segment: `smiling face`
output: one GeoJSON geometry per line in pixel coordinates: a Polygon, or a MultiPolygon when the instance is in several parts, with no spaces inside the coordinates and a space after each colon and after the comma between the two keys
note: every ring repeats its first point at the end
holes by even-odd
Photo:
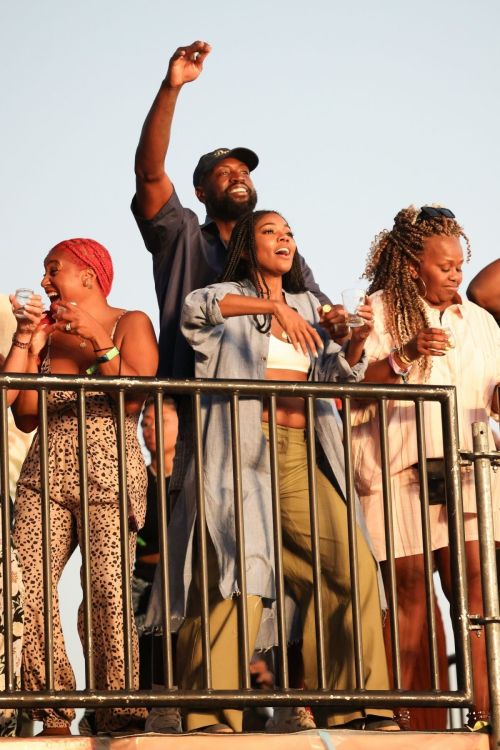
{"type": "Polygon", "coordinates": [[[266,213],[255,222],[255,238],[256,256],[260,271],[266,276],[273,277],[282,276],[290,271],[296,251],[296,244],[291,230],[285,219],[276,213],[266,213]]]}
{"type": "Polygon", "coordinates": [[[208,215],[213,219],[219,219],[229,221],[237,220],[240,216],[254,209],[257,201],[257,195],[251,179],[249,167],[243,162],[234,158],[226,158],[217,163],[213,169],[204,177],[203,184],[196,188],[196,194],[200,201],[206,205],[208,215]]]}
{"type": "Polygon", "coordinates": [[[41,285],[51,302],[51,305],[55,304],[59,299],[76,300],[80,298],[84,289],[83,281],[88,271],[72,261],[70,256],[62,250],[52,249],[45,259],[44,264],[45,270],[41,285]]]}
{"type": "MultiPolygon", "coordinates": [[[[430,305],[440,310],[444,310],[453,303],[459,286],[462,280],[462,267],[464,260],[462,248],[458,236],[434,235],[427,238],[423,244],[423,251],[420,257],[420,264],[418,268],[418,274],[424,283],[426,291],[425,298],[430,305]]],[[[417,269],[412,269],[411,273],[416,279],[417,269]]]]}

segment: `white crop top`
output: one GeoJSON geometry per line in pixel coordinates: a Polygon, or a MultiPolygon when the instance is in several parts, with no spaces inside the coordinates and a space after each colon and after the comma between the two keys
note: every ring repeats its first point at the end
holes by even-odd
{"type": "Polygon", "coordinates": [[[305,355],[300,349],[298,352],[292,344],[281,340],[272,334],[270,338],[267,367],[273,369],[291,370],[306,373],[309,371],[311,363],[309,355],[305,355]]]}

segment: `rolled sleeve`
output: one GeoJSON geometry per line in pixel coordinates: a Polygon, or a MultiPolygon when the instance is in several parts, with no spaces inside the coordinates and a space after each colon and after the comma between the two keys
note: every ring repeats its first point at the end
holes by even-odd
{"type": "Polygon", "coordinates": [[[237,293],[237,287],[233,284],[216,284],[196,290],[187,296],[184,303],[181,319],[181,331],[188,342],[196,352],[208,355],[219,343],[224,329],[225,319],[221,312],[219,302],[229,293],[237,293]]]}
{"type": "Polygon", "coordinates": [[[324,351],[323,355],[319,358],[314,370],[314,379],[323,382],[358,382],[363,380],[368,364],[368,359],[365,352],[357,363],[353,367],[349,364],[346,358],[346,351],[347,343],[340,349],[336,344],[336,350],[330,351],[332,344],[324,351]]]}

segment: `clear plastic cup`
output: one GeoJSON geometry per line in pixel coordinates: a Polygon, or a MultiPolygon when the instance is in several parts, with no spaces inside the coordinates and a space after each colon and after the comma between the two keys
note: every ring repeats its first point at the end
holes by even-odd
{"type": "Polygon", "coordinates": [[[25,317],[24,312],[24,307],[34,293],[33,289],[25,288],[18,288],[15,292],[15,298],[17,303],[21,305],[14,313],[17,318],[22,319],[25,317]]]}
{"type": "Polygon", "coordinates": [[[348,315],[347,324],[350,328],[365,326],[365,320],[357,314],[359,306],[363,304],[365,299],[366,293],[364,289],[356,288],[351,289],[342,290],[342,301],[348,315]]]}

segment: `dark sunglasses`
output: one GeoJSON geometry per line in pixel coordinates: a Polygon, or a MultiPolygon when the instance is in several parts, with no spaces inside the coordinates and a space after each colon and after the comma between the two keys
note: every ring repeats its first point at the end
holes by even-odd
{"type": "Polygon", "coordinates": [[[426,217],[431,218],[436,218],[442,216],[447,218],[454,219],[455,215],[450,209],[441,207],[424,206],[420,208],[420,212],[417,218],[417,221],[421,220],[426,217]]]}

